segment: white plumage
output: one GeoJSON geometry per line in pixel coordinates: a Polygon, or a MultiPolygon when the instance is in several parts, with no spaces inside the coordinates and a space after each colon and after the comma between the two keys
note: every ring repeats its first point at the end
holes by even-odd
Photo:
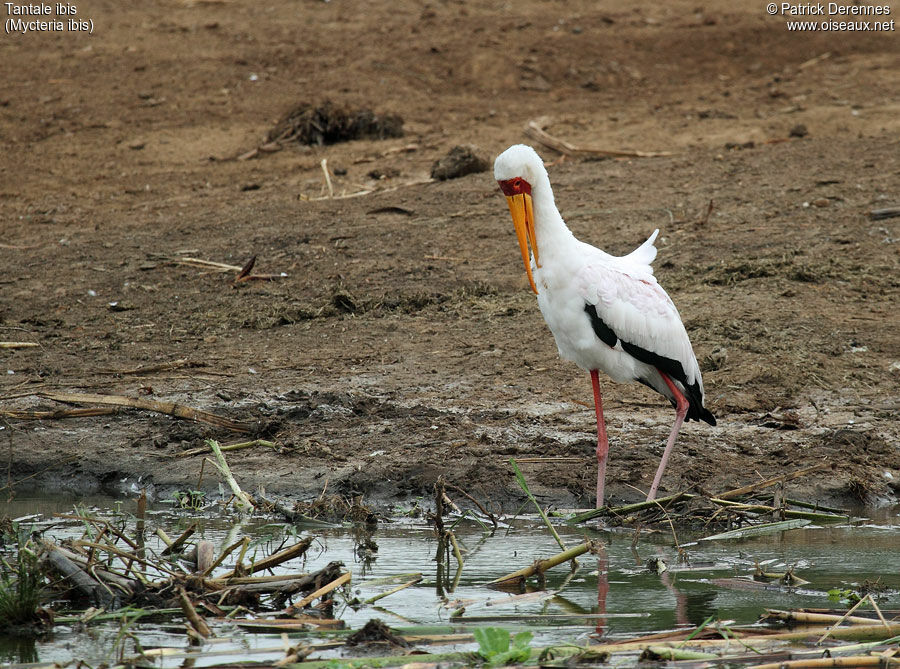
{"type": "Polygon", "coordinates": [[[598,463],[597,506],[602,507],[607,445],[597,374],[601,370],[616,382],[640,381],[665,396],[677,408],[676,420],[648,499],[654,498],[667,460],[683,419],[701,419],[715,425],[715,418],[703,405],[703,387],[701,374],[688,337],[675,305],[656,280],[650,263],[655,259],[657,230],[643,244],[626,256],[616,257],[576,239],[563,220],[555,204],[549,178],[540,157],[530,146],[514,145],[495,160],[495,176],[508,201],[528,274],[544,319],[555,337],[560,355],[591,373],[598,419],[598,463]]]}

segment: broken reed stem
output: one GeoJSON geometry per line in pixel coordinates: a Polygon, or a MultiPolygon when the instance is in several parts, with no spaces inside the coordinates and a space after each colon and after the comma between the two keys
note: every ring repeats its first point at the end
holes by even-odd
{"type": "Polygon", "coordinates": [[[805,611],[786,611],[774,609],[765,609],[768,618],[804,624],[811,624],[818,625],[847,623],[857,625],[872,625],[873,619],[860,616],[828,614],[805,611]]]}
{"type": "Polygon", "coordinates": [[[234,477],[221,450],[217,441],[208,438],[204,443],[211,448],[216,459],[213,463],[232,491],[236,500],[235,505],[238,510],[243,511],[254,509],[255,506],[250,496],[241,489],[234,477]]]}
{"type": "Polygon", "coordinates": [[[831,466],[823,462],[791,473],[772,478],[725,492],[716,496],[719,499],[727,499],[766,488],[779,483],[793,480],[819,470],[831,466]]]}
{"type": "Polygon", "coordinates": [[[571,517],[567,522],[576,524],[588,521],[600,516],[610,515],[615,516],[619,516],[642,510],[647,508],[670,505],[680,501],[694,499],[696,495],[688,493],[679,493],[677,494],[658,498],[654,500],[635,503],[613,508],[603,507],[599,509],[594,509],[571,517]]]}
{"type": "Polygon", "coordinates": [[[551,568],[585,553],[593,549],[593,542],[589,541],[562,552],[550,558],[544,560],[540,560],[529,566],[492,581],[487,585],[495,585],[504,583],[510,581],[525,579],[537,573],[542,573],[551,568]]]}
{"type": "Polygon", "coordinates": [[[869,600],[873,607],[876,613],[884,626],[890,629],[890,625],[886,620],[875,600],[871,593],[868,593],[869,600]]]}
{"type": "MultiPolygon", "coordinates": [[[[167,541],[168,537],[162,540],[167,544],[167,548],[162,551],[161,555],[166,555],[174,553],[186,542],[189,537],[193,535],[197,528],[197,523],[192,523],[175,541],[167,541]]],[[[161,530],[157,530],[158,536],[161,530]]]]}
{"type": "Polygon", "coordinates": [[[218,566],[237,548],[242,545],[247,546],[250,540],[249,537],[243,537],[224,549],[220,555],[205,571],[202,576],[205,578],[218,566]]]}
{"type": "Polygon", "coordinates": [[[872,599],[870,593],[858,601],[830,628],[816,641],[816,645],[820,645],[830,634],[834,632],[837,627],[845,620],[868,599],[872,599]]]}
{"type": "Polygon", "coordinates": [[[716,660],[720,658],[717,654],[698,651],[693,651],[663,646],[651,646],[646,649],[641,657],[643,660],[647,655],[646,659],[674,661],[685,660],[716,660]]]}
{"type": "Polygon", "coordinates": [[[40,345],[38,343],[30,342],[22,342],[0,341],[0,349],[9,349],[30,348],[37,347],[40,345]]]}
{"type": "Polygon", "coordinates": [[[458,563],[460,570],[463,566],[463,560],[459,546],[454,534],[452,531],[448,531],[447,533],[450,543],[452,547],[454,556],[458,563]]]}
{"type": "Polygon", "coordinates": [[[463,489],[451,483],[445,482],[445,486],[450,487],[464,496],[472,502],[485,516],[489,518],[493,525],[494,529],[497,529],[498,523],[494,515],[487,511],[479,502],[463,489]]]}
{"type": "MultiPolygon", "coordinates": [[[[546,514],[530,491],[527,484],[526,480],[517,466],[514,457],[509,460],[518,483],[535,507],[557,543],[562,550],[566,551],[565,544],[550,522],[546,514]]],[[[576,560],[573,566],[578,566],[576,560]]]]}
{"type": "Polygon", "coordinates": [[[324,175],[327,188],[329,194],[329,198],[334,198],[334,189],[331,180],[329,170],[327,166],[327,158],[322,158],[320,165],[324,175]]]}
{"type": "Polygon", "coordinates": [[[308,595],[294,605],[294,609],[301,609],[309,604],[316,599],[332,591],[350,581],[352,576],[351,572],[348,571],[329,583],[308,595]]]}
{"type": "Polygon", "coordinates": [[[671,156],[672,152],[656,152],[632,150],[611,150],[589,147],[579,147],[551,135],[542,128],[547,124],[547,117],[542,117],[528,123],[525,129],[526,134],[542,144],[564,155],[575,156],[631,157],[658,157],[671,156]]]}
{"type": "Polygon", "coordinates": [[[166,552],[171,546],[173,542],[172,540],[162,528],[157,528],[155,531],[156,536],[168,547],[161,553],[165,556],[166,552]]]}
{"type": "Polygon", "coordinates": [[[169,362],[151,365],[141,366],[135,368],[99,370],[103,373],[109,374],[136,375],[149,374],[164,371],[171,371],[187,365],[194,366],[202,366],[202,363],[190,363],[188,359],[184,358],[169,362]]]}
{"type": "Polygon", "coordinates": [[[160,571],[175,577],[178,573],[168,568],[159,562],[153,563],[145,559],[140,558],[132,553],[119,549],[111,544],[105,543],[98,543],[84,540],[80,540],[75,543],[80,546],[99,549],[116,556],[124,560],[131,560],[160,571]]]}
{"type": "MultiPolygon", "coordinates": [[[[92,527],[99,532],[97,539],[108,532],[127,544],[133,549],[138,549],[138,545],[127,536],[104,520],[76,514],[53,514],[53,517],[68,520],[76,520],[82,522],[86,528],[92,527]]],[[[86,530],[83,537],[90,533],[86,530]]]]}
{"type": "Polygon", "coordinates": [[[184,588],[179,587],[178,591],[179,599],[182,609],[187,619],[194,631],[202,637],[207,638],[211,635],[211,631],[204,619],[198,614],[193,604],[188,597],[184,588]]]}
{"type": "MultiPolygon", "coordinates": [[[[313,537],[308,537],[287,548],[265,558],[251,564],[247,573],[253,573],[277,566],[291,559],[302,556],[313,542],[313,537]]],[[[240,543],[245,543],[244,551],[249,543],[249,538],[245,538],[228,549],[226,555],[235,549],[240,543]]],[[[238,570],[236,569],[221,576],[220,578],[225,579],[233,577],[238,570]]],[[[243,551],[238,561],[239,563],[243,558],[244,552],[243,551]]]]}
{"type": "Polygon", "coordinates": [[[753,665],[750,669],[816,669],[822,667],[847,667],[851,668],[872,666],[877,667],[886,667],[900,665],[897,661],[890,657],[885,657],[880,655],[865,655],[819,658],[808,658],[753,665]]]}
{"type": "Polygon", "coordinates": [[[396,587],[383,593],[371,597],[363,602],[364,604],[369,605],[388,596],[419,583],[424,577],[419,573],[415,578],[396,587]]]}
{"type": "Polygon", "coordinates": [[[135,398],[118,395],[104,395],[89,393],[40,392],[37,396],[64,403],[93,403],[127,407],[151,411],[197,422],[201,422],[232,430],[238,432],[249,433],[251,428],[247,423],[234,420],[205,411],[172,402],[164,402],[142,398],[135,398]]]}
{"type": "Polygon", "coordinates": [[[90,417],[108,415],[114,415],[120,411],[116,408],[91,408],[60,409],[52,411],[8,410],[0,410],[0,416],[20,420],[36,420],[59,419],[73,417],[90,417]]]}
{"type": "MultiPolygon", "coordinates": [[[[275,449],[279,446],[274,442],[262,439],[254,439],[256,440],[247,441],[224,445],[220,445],[220,451],[225,452],[260,446],[265,446],[275,449]]],[[[187,457],[210,452],[211,448],[207,446],[203,446],[178,452],[175,457],[187,457]]]]}

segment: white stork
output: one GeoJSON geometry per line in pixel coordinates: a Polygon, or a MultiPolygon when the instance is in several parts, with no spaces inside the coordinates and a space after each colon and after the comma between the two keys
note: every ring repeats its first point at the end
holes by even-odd
{"type": "Polygon", "coordinates": [[[608,445],[597,372],[602,370],[615,382],[638,381],[665,396],[676,409],[676,418],[647,499],[654,499],[683,420],[698,419],[715,426],[716,418],[703,405],[703,385],[700,370],[681,319],[670,297],[658,284],[650,264],[657,254],[654,243],[659,231],[655,230],[648,240],[627,256],[616,257],[576,239],[565,223],[556,207],[547,171],[539,155],[530,146],[514,145],[496,157],[494,174],[508,202],[529,281],[545,320],[555,338],[561,357],[572,361],[590,373],[596,410],[598,443],[596,452],[598,464],[596,507],[602,508],[608,445]]]}

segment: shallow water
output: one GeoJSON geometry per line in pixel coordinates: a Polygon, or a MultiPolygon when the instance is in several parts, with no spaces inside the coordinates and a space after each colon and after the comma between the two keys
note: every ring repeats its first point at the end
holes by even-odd
{"type": "MultiPolygon", "coordinates": [[[[172,537],[196,519],[201,529],[194,537],[212,541],[218,550],[245,535],[259,542],[259,557],[279,547],[286,531],[317,538],[305,557],[281,565],[280,571],[314,571],[337,559],[353,572],[350,595],[362,600],[396,586],[376,580],[417,571],[425,576],[419,584],[357,609],[340,602],[334,612],[353,631],[375,617],[394,627],[449,624],[452,610],[465,605],[464,617],[451,621],[456,632],[470,631],[474,625],[500,626],[512,630],[527,628],[535,634],[534,645],[568,641],[582,644],[601,635],[611,639],[699,624],[710,616],[740,624],[753,623],[766,608],[841,607],[826,591],[877,581],[889,590],[879,606],[900,609],[900,510],[885,511],[877,518],[851,526],[807,527],[756,539],[690,543],[692,536],[678,536],[679,544],[688,544],[679,555],[670,532],[644,533],[632,548],[632,532],[601,532],[559,524],[556,528],[568,547],[581,543],[586,535],[604,540],[605,556],[582,555],[575,575],[565,564],[547,574],[547,591],[523,601],[484,586],[487,582],[560,551],[547,529],[533,518],[519,519],[489,536],[472,520],[463,520],[455,529],[465,563],[460,573],[452,556],[439,581],[446,586],[459,578],[445,601],[439,594],[433,530],[422,520],[402,519],[380,524],[370,535],[379,547],[372,560],[362,561],[356,554],[360,531],[345,527],[290,528],[272,517],[241,520],[214,507],[202,512],[174,511],[169,505],[155,505],[148,514],[148,546],[161,550],[151,532],[161,526],[172,537]],[[749,589],[745,583],[725,580],[752,574],[757,562],[768,572],[791,570],[811,583],[798,589],[749,589]],[[648,560],[662,559],[669,568],[661,574],[648,568],[648,560]],[[556,615],[556,619],[527,620],[526,615],[556,615]]],[[[77,659],[94,664],[136,654],[133,642],[127,639],[118,645],[119,623],[98,623],[82,628],[57,624],[50,636],[33,642],[0,637],[0,662],[67,662],[77,659]]],[[[46,535],[58,539],[81,534],[80,524],[53,518],[53,514],[71,513],[74,504],[89,505],[93,516],[135,511],[134,500],[56,498],[19,499],[0,507],[0,516],[24,517],[38,529],[53,524],[46,535]]],[[[250,633],[228,624],[214,626],[215,637],[195,665],[206,666],[242,659],[275,660],[282,657],[280,634],[250,633]]],[[[188,650],[182,621],[165,623],[133,623],[129,629],[145,648],[164,646],[188,650]]],[[[473,644],[431,647],[432,652],[476,648],[473,644]]],[[[170,658],[159,666],[179,666],[181,658],[170,658]]]]}

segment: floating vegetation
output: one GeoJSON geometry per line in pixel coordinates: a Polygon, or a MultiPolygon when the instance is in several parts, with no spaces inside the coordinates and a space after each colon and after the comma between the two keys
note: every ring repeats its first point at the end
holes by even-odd
{"type": "Polygon", "coordinates": [[[29,635],[41,633],[53,621],[49,611],[40,607],[46,597],[45,576],[40,567],[35,544],[25,530],[17,525],[10,525],[11,532],[14,536],[15,552],[7,559],[0,556],[0,630],[7,634],[20,635],[29,635]]]}
{"type": "MultiPolygon", "coordinates": [[[[884,570],[862,578],[818,575],[805,560],[784,559],[779,541],[823,524],[808,517],[784,517],[787,509],[841,519],[849,531],[849,513],[784,499],[783,483],[812,472],[808,469],[711,496],[689,493],[598,512],[607,526],[602,534],[551,518],[516,466],[512,467],[535,513],[525,523],[493,514],[469,492],[439,479],[423,521],[384,518],[371,512],[362,499],[323,494],[310,502],[288,504],[245,493],[217,443],[208,442],[231,497],[161,513],[148,511],[146,499],[138,499],[135,514],[91,512],[82,507],[39,521],[15,543],[7,538],[2,584],[9,593],[26,583],[36,595],[24,609],[42,629],[111,629],[108,655],[70,658],[92,664],[227,667],[250,660],[266,666],[371,667],[440,663],[444,667],[493,666],[565,666],[606,663],[625,667],[650,662],[725,663],[734,666],[808,666],[826,650],[839,666],[865,666],[900,653],[900,590],[894,581],[895,557],[881,558],[884,570]],[[229,520],[227,535],[213,540],[202,527],[212,519],[229,520]],[[635,598],[622,589],[630,581],[645,589],[635,598]],[[658,615],[671,595],[678,602],[664,619],[658,615]],[[766,555],[756,551],[768,544],[776,547],[766,555]],[[487,570],[479,559],[490,553],[487,570]]],[[[0,660],[38,661],[37,652],[8,656],[0,644],[0,660]]]]}
{"type": "Polygon", "coordinates": [[[785,497],[782,490],[785,483],[815,473],[827,465],[819,464],[776,477],[714,495],[684,492],[648,501],[611,508],[606,507],[571,516],[567,521],[576,524],[598,519],[615,526],[653,526],[662,525],[706,531],[720,528],[726,531],[702,537],[701,541],[713,541],[751,537],[790,530],[812,524],[848,523],[864,519],[853,518],[848,510],[821,506],[785,497]]]}

